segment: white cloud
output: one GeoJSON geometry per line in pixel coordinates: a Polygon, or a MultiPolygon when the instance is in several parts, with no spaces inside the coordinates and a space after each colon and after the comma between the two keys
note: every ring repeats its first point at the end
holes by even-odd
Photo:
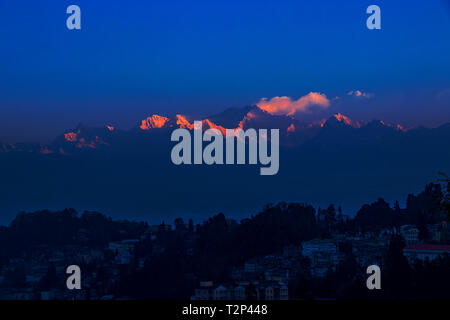
{"type": "Polygon", "coordinates": [[[316,92],[310,92],[310,93],[302,97],[297,100],[294,100],[289,97],[285,96],[278,97],[274,97],[269,100],[266,98],[261,99],[257,104],[259,108],[271,114],[282,115],[294,115],[294,114],[308,111],[311,107],[316,106],[323,108],[328,108],[330,105],[330,101],[325,94],[320,93],[316,92]]]}

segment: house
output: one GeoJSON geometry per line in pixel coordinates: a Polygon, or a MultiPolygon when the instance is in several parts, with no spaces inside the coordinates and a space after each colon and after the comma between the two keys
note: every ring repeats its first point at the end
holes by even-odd
{"type": "Polygon", "coordinates": [[[232,290],[222,285],[221,285],[214,289],[213,292],[213,300],[231,300],[232,298],[232,290]]]}

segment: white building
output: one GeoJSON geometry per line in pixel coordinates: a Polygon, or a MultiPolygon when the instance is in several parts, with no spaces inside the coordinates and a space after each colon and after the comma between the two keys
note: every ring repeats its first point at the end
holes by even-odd
{"type": "Polygon", "coordinates": [[[404,239],[405,239],[406,245],[410,245],[417,244],[419,240],[419,231],[415,226],[411,225],[404,225],[400,227],[400,232],[404,239]]]}

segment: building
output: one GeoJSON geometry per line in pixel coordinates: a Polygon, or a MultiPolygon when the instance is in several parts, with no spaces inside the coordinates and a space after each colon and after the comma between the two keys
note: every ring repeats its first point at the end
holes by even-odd
{"type": "Polygon", "coordinates": [[[191,297],[191,300],[211,300],[212,298],[212,294],[213,282],[211,281],[202,281],[204,282],[200,282],[200,288],[196,288],[194,292],[194,296],[191,297]]]}
{"type": "Polygon", "coordinates": [[[257,300],[266,300],[270,301],[273,300],[289,300],[289,292],[288,287],[285,283],[281,282],[263,282],[256,287],[256,296],[257,300]]]}
{"type": "Polygon", "coordinates": [[[191,300],[246,300],[250,296],[257,300],[289,300],[289,291],[286,283],[274,281],[255,281],[251,282],[247,281],[236,284],[220,285],[214,288],[213,283],[211,282],[200,282],[200,288],[195,289],[194,294],[191,298],[191,300]]]}
{"type": "Polygon", "coordinates": [[[289,280],[289,270],[282,269],[278,268],[273,268],[275,269],[270,269],[265,271],[264,274],[264,279],[267,281],[282,281],[284,282],[289,280]]]}
{"type": "Polygon", "coordinates": [[[331,240],[322,240],[317,239],[301,243],[303,248],[302,252],[303,256],[309,258],[311,262],[311,274],[316,277],[324,277],[326,274],[329,268],[335,269],[339,262],[339,257],[337,245],[335,241],[331,240]]]}
{"type": "Polygon", "coordinates": [[[215,289],[213,291],[213,295],[212,293],[213,300],[230,300],[234,297],[232,296],[233,290],[222,285],[220,285],[215,289]]]}
{"type": "Polygon", "coordinates": [[[247,273],[253,273],[257,272],[257,263],[255,262],[246,262],[244,265],[244,272],[247,273]]]}
{"type": "Polygon", "coordinates": [[[411,263],[417,260],[423,260],[421,261],[427,260],[431,261],[435,259],[440,256],[446,255],[450,255],[450,245],[432,244],[416,244],[414,245],[409,245],[403,249],[403,253],[410,263],[411,263]]]}
{"type": "Polygon", "coordinates": [[[244,286],[240,285],[234,288],[234,300],[245,300],[247,296],[246,295],[246,288],[244,286]]]}
{"type": "Polygon", "coordinates": [[[139,240],[135,239],[130,239],[132,240],[125,240],[117,242],[110,242],[108,248],[116,254],[115,261],[116,263],[121,264],[129,264],[131,261],[133,254],[134,248],[137,243],[139,243],[139,240]]]}
{"type": "Polygon", "coordinates": [[[400,227],[400,232],[403,237],[405,240],[406,245],[410,245],[417,244],[419,240],[419,231],[415,226],[409,225],[404,225],[400,227]]]}
{"type": "Polygon", "coordinates": [[[370,265],[376,265],[381,266],[384,262],[384,257],[387,251],[388,247],[388,241],[383,239],[377,239],[375,240],[366,240],[352,241],[352,252],[355,258],[357,263],[361,266],[366,267],[370,265]]]}
{"type": "Polygon", "coordinates": [[[448,241],[449,237],[449,231],[447,222],[443,221],[443,222],[437,224],[431,225],[428,226],[428,230],[431,236],[431,240],[438,243],[444,242],[448,241]]]}

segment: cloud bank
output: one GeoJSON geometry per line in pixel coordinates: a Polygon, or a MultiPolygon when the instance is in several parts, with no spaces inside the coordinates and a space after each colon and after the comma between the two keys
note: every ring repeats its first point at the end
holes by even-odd
{"type": "Polygon", "coordinates": [[[271,114],[280,115],[295,115],[296,113],[300,113],[307,112],[311,107],[315,106],[323,108],[326,108],[330,106],[330,102],[326,95],[316,92],[310,92],[310,93],[298,99],[299,100],[294,100],[289,97],[285,96],[278,97],[274,97],[269,100],[266,98],[261,99],[256,105],[261,109],[271,114]]]}

